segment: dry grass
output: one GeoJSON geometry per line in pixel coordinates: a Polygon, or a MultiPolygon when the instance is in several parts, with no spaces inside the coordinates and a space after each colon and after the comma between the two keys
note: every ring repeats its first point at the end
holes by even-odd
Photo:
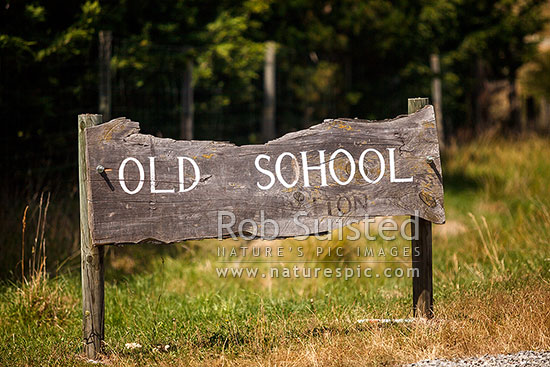
{"type": "MultiPolygon", "coordinates": [[[[512,353],[520,350],[549,349],[550,343],[550,288],[517,290],[509,294],[501,291],[491,291],[484,300],[474,295],[464,295],[443,306],[439,304],[437,316],[432,322],[418,322],[411,326],[378,327],[373,326],[361,331],[352,327],[346,333],[327,331],[322,336],[299,344],[292,341],[286,346],[283,342],[277,350],[264,356],[259,356],[233,359],[219,358],[209,360],[208,364],[216,365],[273,366],[365,366],[409,363],[428,358],[449,358],[490,353],[512,353]]],[[[193,361],[199,366],[203,361],[193,361]]]]}
{"type": "MultiPolygon", "coordinates": [[[[253,350],[261,350],[261,345],[250,346],[250,352],[236,356],[224,353],[206,353],[200,349],[191,349],[187,355],[167,355],[159,361],[159,365],[262,366],[383,366],[404,364],[430,358],[451,358],[485,354],[512,353],[522,350],[549,350],[550,343],[550,287],[530,287],[511,291],[490,289],[482,299],[478,294],[462,293],[450,302],[438,305],[436,319],[429,321],[418,321],[411,325],[371,326],[335,322],[331,327],[325,327],[323,331],[308,338],[298,339],[290,338],[283,333],[275,336],[278,345],[269,352],[257,354],[253,350]]],[[[111,355],[108,361],[113,366],[140,365],[123,355],[111,355]]],[[[260,326],[255,332],[260,340],[264,337],[260,326]]]]}

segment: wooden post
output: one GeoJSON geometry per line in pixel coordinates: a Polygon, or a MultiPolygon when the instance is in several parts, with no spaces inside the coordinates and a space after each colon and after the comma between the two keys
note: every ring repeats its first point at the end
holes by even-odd
{"type": "Polygon", "coordinates": [[[111,60],[112,38],[112,31],[99,31],[99,78],[100,76],[99,85],[99,110],[105,120],[109,122],[111,115],[111,70],[110,66],[111,60]]]}
{"type": "Polygon", "coordinates": [[[264,99],[262,121],[261,131],[262,139],[267,142],[275,138],[275,123],[276,101],[276,85],[275,81],[276,71],[276,47],[275,43],[270,41],[266,44],[264,68],[264,99]]]}
{"type": "Polygon", "coordinates": [[[193,72],[193,64],[191,60],[187,60],[186,67],[182,79],[181,102],[181,106],[182,110],[180,122],[180,135],[183,140],[192,140],[193,138],[194,100],[194,96],[192,76],[193,72]]]}
{"type": "Polygon", "coordinates": [[[538,123],[540,131],[546,133],[550,132],[550,98],[546,97],[541,97],[539,101],[540,108],[538,116],[538,123]]]}
{"type": "MultiPolygon", "coordinates": [[[[432,223],[420,217],[416,218],[412,217],[413,220],[418,220],[418,234],[413,221],[411,226],[412,244],[413,249],[412,254],[413,268],[418,268],[418,276],[413,278],[413,312],[414,316],[432,318],[433,316],[433,295],[432,272],[432,223]]],[[[419,110],[423,107],[428,104],[428,98],[414,98],[408,100],[408,113],[410,114],[419,110]]]]}
{"type": "Polygon", "coordinates": [[[87,165],[86,128],[100,124],[102,120],[102,115],[85,114],[78,116],[78,140],[79,174],[80,218],[81,248],[81,264],[83,315],[83,329],[84,351],[88,359],[96,359],[102,351],[102,342],[104,338],[104,246],[94,246],[91,242],[91,235],[89,223],[89,204],[88,199],[89,179],[87,171],[87,165]]]}
{"type": "Polygon", "coordinates": [[[411,114],[416,112],[423,108],[425,106],[429,104],[429,99],[427,98],[409,98],[408,101],[408,114],[411,114]]]}
{"type": "Polygon", "coordinates": [[[432,88],[432,98],[434,106],[436,120],[436,124],[440,149],[443,150],[445,145],[444,138],[442,104],[441,73],[440,65],[440,61],[439,54],[432,54],[430,57],[430,65],[432,73],[433,73],[431,90],[432,88]]]}

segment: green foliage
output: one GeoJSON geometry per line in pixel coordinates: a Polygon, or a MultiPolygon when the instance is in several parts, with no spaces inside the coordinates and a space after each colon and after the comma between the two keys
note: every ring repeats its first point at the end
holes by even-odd
{"type": "MultiPolygon", "coordinates": [[[[187,59],[195,63],[196,111],[200,117],[213,111],[227,116],[244,108],[258,112],[261,104],[261,74],[265,41],[277,42],[278,104],[280,132],[299,128],[305,116],[312,121],[339,114],[381,119],[404,112],[403,101],[414,95],[430,95],[429,53],[437,52],[441,54],[446,117],[457,127],[463,124],[476,86],[475,63],[481,59],[489,66],[489,78],[514,78],[518,67],[531,56],[532,46],[524,41],[525,37],[540,30],[544,21],[540,0],[514,1],[462,0],[395,2],[380,0],[321,2],[310,0],[276,1],[183,1],[163,2],[113,1],[82,1],[65,4],[42,1],[24,2],[9,2],[1,12],[0,44],[3,63],[0,107],[9,119],[15,119],[31,134],[50,129],[54,119],[70,119],[66,106],[95,109],[97,102],[96,34],[99,29],[113,30],[115,43],[112,64],[115,76],[125,90],[114,94],[115,102],[124,103],[127,110],[138,109],[142,101],[127,101],[127,88],[134,88],[147,100],[158,98],[159,90],[176,90],[187,59]]],[[[174,106],[158,120],[177,118],[177,96],[166,96],[174,106]]],[[[12,137],[22,128],[10,130],[12,137]]]]}
{"type": "Polygon", "coordinates": [[[527,94],[539,97],[550,99],[550,50],[539,54],[533,59],[531,63],[525,65],[525,68],[523,69],[519,79],[525,89],[527,94]]]}
{"type": "Polygon", "coordinates": [[[93,39],[95,32],[94,24],[100,13],[101,9],[98,1],[87,1],[82,5],[80,14],[76,22],[56,36],[50,44],[44,48],[37,51],[36,56],[37,61],[45,61],[46,58],[53,55],[63,58],[67,58],[71,55],[77,55],[81,54],[83,48],[93,39]]]}
{"type": "Polygon", "coordinates": [[[225,107],[233,102],[252,101],[256,90],[255,82],[259,77],[259,72],[263,64],[264,46],[263,42],[256,42],[248,38],[247,35],[257,29],[259,25],[250,21],[249,16],[245,14],[233,16],[227,11],[222,11],[214,21],[206,25],[206,30],[200,35],[205,45],[197,52],[196,59],[197,67],[196,83],[207,89],[213,90],[218,89],[222,91],[223,98],[216,101],[222,104],[218,106],[215,99],[213,104],[206,104],[207,108],[216,108],[225,107]]]}

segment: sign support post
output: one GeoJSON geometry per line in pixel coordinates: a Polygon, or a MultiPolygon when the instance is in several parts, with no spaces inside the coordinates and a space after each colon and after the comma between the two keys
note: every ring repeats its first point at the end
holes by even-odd
{"type": "Polygon", "coordinates": [[[96,246],[92,244],[89,212],[89,189],[88,164],[86,136],[86,128],[102,124],[102,115],[85,114],[78,116],[78,140],[79,174],[80,218],[82,291],[84,352],[89,359],[96,359],[102,351],[102,344],[104,337],[104,246],[96,246]]]}
{"type": "MultiPolygon", "coordinates": [[[[432,272],[432,223],[426,219],[412,216],[413,223],[418,220],[418,233],[416,233],[414,225],[411,225],[412,247],[412,262],[413,268],[417,268],[418,272],[417,276],[413,277],[413,312],[414,316],[429,318],[433,318],[433,295],[432,272]]],[[[428,104],[428,98],[410,98],[408,101],[408,114],[414,113],[421,109],[428,104]]]]}

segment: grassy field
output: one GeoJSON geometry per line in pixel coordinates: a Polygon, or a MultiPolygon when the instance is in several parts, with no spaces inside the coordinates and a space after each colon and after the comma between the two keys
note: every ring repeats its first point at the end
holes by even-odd
{"type": "MultiPolygon", "coordinates": [[[[444,176],[447,224],[434,227],[434,268],[435,318],[430,321],[388,325],[358,324],[358,318],[411,318],[411,278],[318,279],[218,278],[215,268],[221,266],[217,255],[218,241],[187,242],[181,246],[139,246],[109,249],[106,256],[106,363],[115,366],[140,365],[287,366],[385,366],[413,362],[424,358],[468,356],[489,353],[506,353],[529,349],[550,350],[550,139],[531,137],[514,140],[483,138],[464,146],[451,147],[444,158],[444,176]],[[128,349],[125,343],[139,343],[142,348],[128,349]]],[[[0,365],[83,365],[87,363],[81,355],[81,334],[80,274],[73,258],[47,278],[39,271],[25,282],[3,283],[0,290],[0,365]]],[[[49,247],[55,247],[55,233],[59,232],[60,243],[73,247],[77,232],[73,214],[60,208],[53,196],[46,228],[49,247]],[[63,212],[72,219],[63,224],[63,212]]],[[[342,243],[335,240],[318,241],[311,238],[301,243],[308,252],[317,247],[394,246],[383,242],[342,243]]],[[[268,244],[257,241],[247,242],[246,246],[297,246],[291,239],[268,244]]],[[[351,251],[341,263],[323,266],[345,266],[354,255],[351,251]]],[[[29,223],[28,236],[33,241],[35,234],[29,223]]],[[[406,241],[395,241],[400,249],[407,246],[406,241]]],[[[233,241],[224,241],[226,247],[239,245],[233,241]]],[[[11,220],[19,225],[20,230],[20,217],[11,220]]],[[[373,267],[386,267],[378,262],[373,267]]]]}

